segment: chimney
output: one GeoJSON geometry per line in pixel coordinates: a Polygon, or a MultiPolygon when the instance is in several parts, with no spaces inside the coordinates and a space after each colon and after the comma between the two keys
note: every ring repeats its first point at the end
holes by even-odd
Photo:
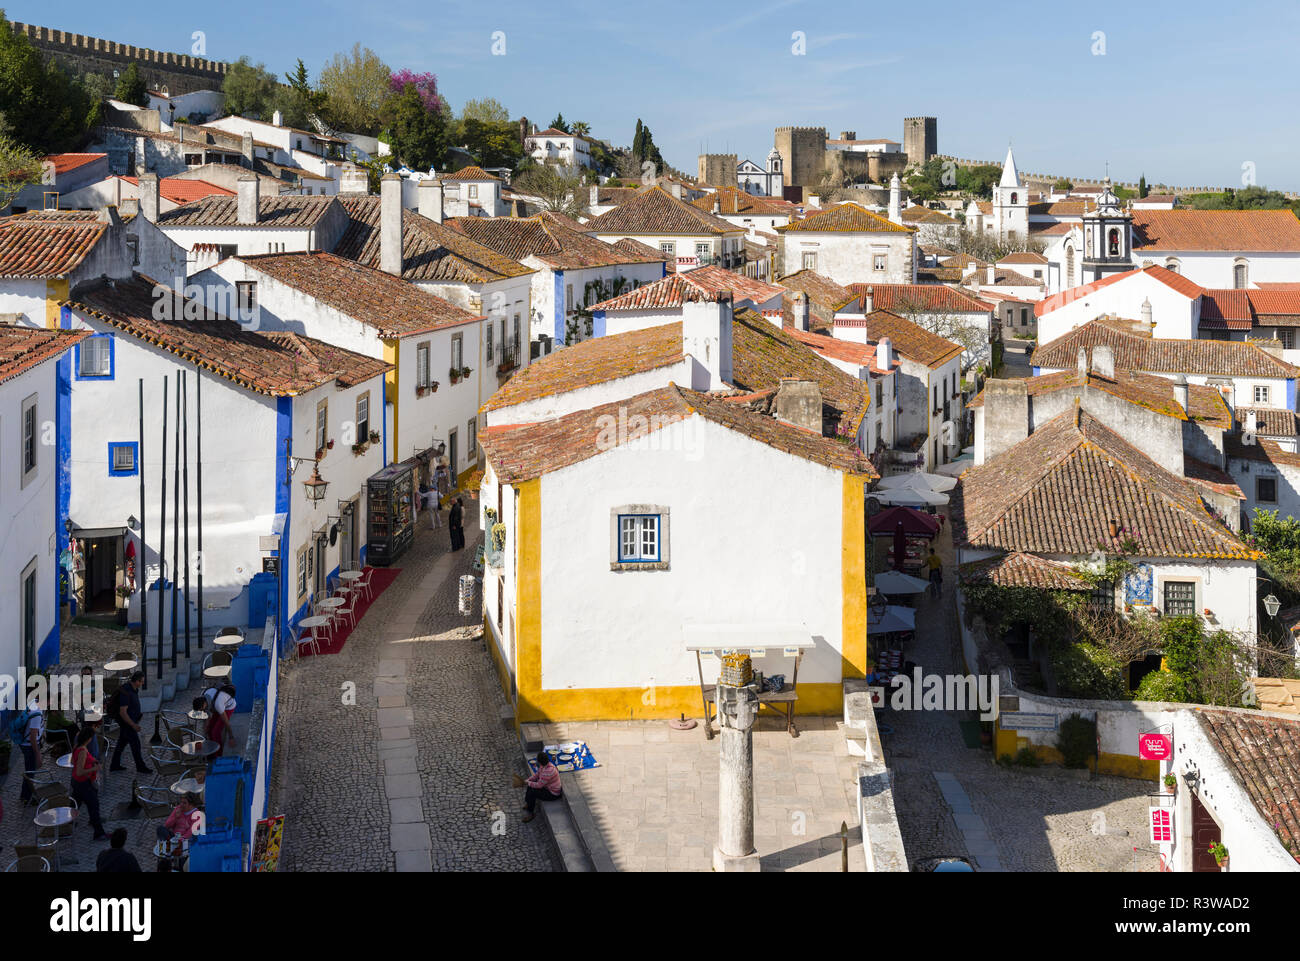
{"type": "Polygon", "coordinates": [[[275,110],[272,115],[272,126],[279,127],[283,126],[283,116],[281,110],[275,110]]]}
{"type": "Polygon", "coordinates": [[[253,138],[251,132],[247,132],[242,135],[241,142],[241,152],[243,159],[243,166],[247,168],[252,169],[254,165],[254,147],[253,138]]]}
{"type": "Polygon", "coordinates": [[[140,210],[140,201],[138,197],[136,198],[123,198],[118,205],[119,215],[125,217],[139,214],[140,210]]]}
{"type": "Polygon", "coordinates": [[[239,178],[237,185],[237,221],[241,224],[257,224],[259,217],[259,194],[260,186],[258,177],[254,175],[244,175],[239,178]]]}
{"type": "Polygon", "coordinates": [[[120,227],[122,224],[119,214],[118,209],[115,205],[108,205],[99,209],[96,215],[96,220],[100,223],[107,224],[111,227],[120,227]]]}
{"type": "Polygon", "coordinates": [[[777,419],[813,432],[820,436],[823,432],[823,408],[821,391],[817,381],[782,377],[777,391],[774,405],[777,419]]]}
{"type": "Polygon", "coordinates": [[[874,308],[873,302],[874,298],[874,287],[868,286],[862,298],[863,310],[864,314],[868,315],[873,312],[874,308]]]}
{"type": "Polygon", "coordinates": [[[437,223],[443,223],[443,211],[444,189],[441,180],[434,178],[429,178],[419,182],[417,207],[419,214],[437,223]]]}
{"type": "Polygon", "coordinates": [[[793,296],[793,325],[795,329],[806,332],[810,330],[810,307],[807,295],[801,291],[796,291],[793,296]]]}
{"type": "Polygon", "coordinates": [[[138,178],[139,186],[139,209],[142,216],[152,223],[157,221],[159,212],[159,179],[157,174],[152,172],[143,174],[138,178]]]}
{"type": "Polygon", "coordinates": [[[1077,356],[1077,373],[1082,377],[1086,377],[1089,369],[1088,358],[1086,348],[1080,347],[1077,356]]]}
{"type": "Polygon", "coordinates": [[[1189,409],[1189,386],[1188,381],[1185,375],[1180,373],[1174,378],[1174,395],[1176,400],[1186,413],[1189,409]]]}
{"type": "Polygon", "coordinates": [[[985,393],[983,438],[984,442],[983,458],[979,459],[980,451],[976,451],[978,463],[987,463],[1029,436],[1029,420],[1027,386],[1025,379],[991,379],[986,382],[985,393]]]}
{"type": "Polygon", "coordinates": [[[1111,346],[1102,344],[1094,347],[1092,351],[1092,369],[1094,374],[1110,379],[1115,379],[1114,355],[1111,346]]]}
{"type": "Polygon", "coordinates": [[[1245,432],[1252,434],[1256,433],[1257,429],[1257,413],[1254,409],[1245,411],[1245,416],[1243,424],[1243,428],[1245,432]]]}
{"type": "Polygon", "coordinates": [[[995,265],[989,264],[987,268],[987,285],[992,286],[996,284],[996,270],[995,265]]]}
{"type": "Polygon", "coordinates": [[[595,207],[599,205],[599,187],[596,185],[591,185],[589,189],[589,207],[595,207]]]}
{"type": "Polygon", "coordinates": [[[402,181],[399,175],[391,171],[381,179],[380,204],[380,269],[395,276],[401,277],[402,272],[402,181]]]}
{"type": "Polygon", "coordinates": [[[694,361],[691,387],[695,390],[716,390],[729,386],[733,378],[733,350],[732,333],[733,307],[731,291],[718,292],[716,302],[686,302],[682,308],[682,340],[683,352],[691,355],[694,361]]]}
{"type": "Polygon", "coordinates": [[[672,182],[670,185],[671,196],[681,201],[683,193],[681,183],[672,182]]]}
{"type": "Polygon", "coordinates": [[[894,173],[890,181],[889,191],[888,218],[892,223],[901,224],[901,183],[897,173],[894,173]]]}
{"type": "Polygon", "coordinates": [[[1150,335],[1153,329],[1153,317],[1152,306],[1148,298],[1143,301],[1141,308],[1141,325],[1140,332],[1150,335]]]}
{"type": "Polygon", "coordinates": [[[344,194],[365,196],[369,194],[368,176],[365,169],[352,162],[344,162],[340,174],[339,194],[344,194]]]}
{"type": "Polygon", "coordinates": [[[715,191],[715,194],[712,207],[712,214],[717,217],[720,213],[720,202],[715,191]]]}
{"type": "Polygon", "coordinates": [[[891,369],[893,362],[892,342],[888,336],[880,338],[877,344],[876,355],[876,366],[881,369],[886,370],[891,369]]]}

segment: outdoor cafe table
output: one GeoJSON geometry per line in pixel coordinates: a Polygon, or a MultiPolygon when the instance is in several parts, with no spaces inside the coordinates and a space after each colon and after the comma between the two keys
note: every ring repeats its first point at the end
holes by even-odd
{"type": "Polygon", "coordinates": [[[134,659],[123,659],[119,660],[112,660],[104,664],[105,670],[114,673],[127,671],[135,669],[138,665],[138,661],[134,659]]]}
{"type": "Polygon", "coordinates": [[[219,649],[231,648],[242,645],[245,640],[243,635],[234,634],[230,635],[221,635],[216,637],[213,642],[215,647],[219,649]]]}
{"type": "Polygon", "coordinates": [[[316,629],[327,626],[330,622],[330,618],[322,615],[313,615],[300,620],[298,626],[310,631],[313,641],[319,642],[316,629]]]}
{"type": "Polygon", "coordinates": [[[34,823],[39,827],[60,827],[71,823],[76,818],[76,810],[65,806],[46,809],[35,816],[34,823]]]}
{"type": "Polygon", "coordinates": [[[182,796],[188,793],[204,794],[205,783],[202,783],[191,777],[185,777],[170,785],[171,792],[182,796]]]}
{"type": "Polygon", "coordinates": [[[217,752],[221,747],[218,741],[208,739],[188,741],[180,747],[181,752],[190,757],[209,757],[217,752]]]}
{"type": "Polygon", "coordinates": [[[364,574],[360,571],[343,571],[338,575],[340,580],[345,581],[352,581],[359,580],[364,574]]]}
{"type": "Polygon", "coordinates": [[[805,627],[798,625],[766,625],[756,626],[727,624],[723,625],[682,625],[685,649],[696,654],[704,714],[706,738],[713,739],[712,722],[715,715],[716,684],[706,684],[703,675],[701,655],[722,655],[733,652],[749,653],[751,657],[763,657],[771,653],[795,658],[791,682],[784,684],[779,691],[759,692],[758,699],[760,708],[765,704],[785,714],[787,731],[792,738],[800,736],[792,716],[797,695],[798,669],[805,651],[813,648],[815,643],[805,627]]]}
{"type": "Polygon", "coordinates": [[[199,723],[208,720],[209,716],[208,712],[203,710],[192,710],[187,713],[188,718],[193,722],[193,729],[197,730],[199,723]]]}
{"type": "Polygon", "coordinates": [[[71,769],[73,766],[73,752],[69,752],[60,756],[56,761],[57,766],[64,768],[71,769]]]}

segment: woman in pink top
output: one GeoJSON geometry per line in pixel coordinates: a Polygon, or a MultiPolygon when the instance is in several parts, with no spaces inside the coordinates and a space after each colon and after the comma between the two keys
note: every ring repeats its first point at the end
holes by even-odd
{"type": "Polygon", "coordinates": [[[185,794],[165,821],[163,826],[157,827],[157,835],[160,840],[167,841],[173,836],[186,840],[191,839],[194,830],[194,826],[199,814],[199,799],[197,794],[191,792],[185,794]]]}
{"type": "Polygon", "coordinates": [[[547,801],[558,799],[562,796],[562,786],[558,769],[552,762],[550,755],[544,750],[538,754],[536,759],[538,767],[537,772],[525,781],[526,789],[524,807],[526,811],[522,819],[525,824],[535,818],[535,805],[538,800],[547,801]]]}

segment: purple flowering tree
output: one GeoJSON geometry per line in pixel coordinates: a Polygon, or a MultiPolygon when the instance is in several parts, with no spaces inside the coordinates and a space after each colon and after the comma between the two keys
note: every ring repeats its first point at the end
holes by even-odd
{"type": "Polygon", "coordinates": [[[430,112],[438,112],[442,110],[444,102],[437,89],[437,76],[431,72],[417,73],[409,69],[405,68],[391,74],[389,86],[394,93],[401,93],[408,84],[413,84],[416,88],[426,109],[430,112]]]}

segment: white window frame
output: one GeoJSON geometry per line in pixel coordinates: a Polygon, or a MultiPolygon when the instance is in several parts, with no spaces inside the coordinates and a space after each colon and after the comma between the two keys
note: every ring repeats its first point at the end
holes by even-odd
{"type": "Polygon", "coordinates": [[[315,427],[315,451],[321,451],[325,449],[328,442],[328,397],[318,402],[316,410],[315,427]]]}
{"type": "Polygon", "coordinates": [[[78,371],[78,378],[97,377],[108,378],[112,373],[112,334],[104,334],[90,336],[80,344],[78,371]],[[102,361],[101,364],[92,365],[90,361],[102,361]]]}
{"type": "Polygon", "coordinates": [[[801,259],[801,268],[807,270],[815,271],[817,267],[817,255],[816,251],[803,251],[801,259]]]}
{"type": "Polygon", "coordinates": [[[669,508],[661,505],[641,504],[627,504],[610,509],[610,566],[613,571],[650,570],[668,570],[670,562],[671,530],[669,508]]]}
{"type": "Polygon", "coordinates": [[[1270,405],[1270,386],[1256,384],[1253,391],[1254,404],[1267,406],[1270,405]]]}
{"type": "Polygon", "coordinates": [[[370,391],[364,391],[356,396],[356,418],[357,434],[356,443],[366,444],[369,440],[370,424],[370,391]],[[361,417],[363,404],[365,409],[365,418],[361,417]]]}
{"type": "Polygon", "coordinates": [[[21,480],[21,487],[25,488],[39,474],[40,462],[40,430],[38,394],[33,394],[23,400],[19,425],[19,465],[21,480]],[[28,463],[30,449],[30,464],[28,463]]]}
{"type": "Polygon", "coordinates": [[[416,344],[416,386],[426,388],[431,386],[431,344],[428,340],[416,344]]]}

